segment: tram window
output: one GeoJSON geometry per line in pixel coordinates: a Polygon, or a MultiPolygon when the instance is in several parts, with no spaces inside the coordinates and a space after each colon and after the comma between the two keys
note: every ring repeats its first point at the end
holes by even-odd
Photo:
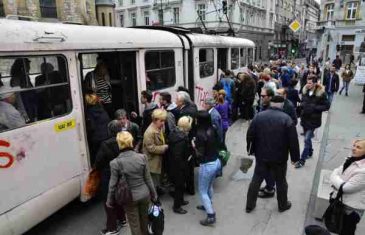
{"type": "Polygon", "coordinates": [[[245,55],[246,51],[246,48],[240,48],[240,67],[245,67],[246,65],[246,59],[245,55]]]}
{"type": "Polygon", "coordinates": [[[254,59],[253,54],[253,48],[248,48],[248,55],[247,53],[248,60],[248,64],[250,64],[248,65],[253,64],[254,59]]]}
{"type": "Polygon", "coordinates": [[[237,48],[231,48],[231,69],[237,69],[239,65],[239,49],[237,48]]]}
{"type": "Polygon", "coordinates": [[[147,89],[152,91],[159,90],[170,87],[174,86],[176,82],[175,69],[175,59],[173,51],[148,51],[145,56],[145,60],[147,89]]]}
{"type": "Polygon", "coordinates": [[[214,73],[214,50],[212,49],[200,49],[199,52],[199,64],[200,74],[200,78],[205,78],[213,75],[214,73]]]}
{"type": "Polygon", "coordinates": [[[61,56],[50,56],[13,57],[0,57],[0,132],[24,126],[35,122],[60,116],[68,113],[72,110],[72,106],[70,92],[70,87],[67,74],[67,69],[66,60],[61,56]]]}

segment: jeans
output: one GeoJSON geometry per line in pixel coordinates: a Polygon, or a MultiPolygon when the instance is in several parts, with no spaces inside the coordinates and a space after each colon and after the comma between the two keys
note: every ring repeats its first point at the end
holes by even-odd
{"type": "Polygon", "coordinates": [[[343,85],[340,91],[340,95],[342,93],[345,88],[346,94],[348,94],[348,91],[350,82],[343,81],[343,85]]]}
{"type": "Polygon", "coordinates": [[[208,215],[209,214],[213,214],[215,213],[212,205],[213,189],[213,183],[218,171],[221,167],[221,164],[219,159],[215,159],[217,160],[210,162],[201,164],[200,166],[199,173],[199,192],[201,199],[201,201],[208,215]]]}
{"type": "Polygon", "coordinates": [[[305,129],[304,132],[304,148],[301,156],[301,160],[304,161],[310,156],[313,154],[312,139],[314,136],[314,129],[305,129]]]}
{"type": "Polygon", "coordinates": [[[328,93],[328,100],[331,107],[331,105],[333,100],[334,94],[335,93],[329,92],[328,93]]]}
{"type": "Polygon", "coordinates": [[[258,194],[261,184],[264,179],[265,175],[270,174],[273,178],[277,188],[277,197],[278,205],[279,209],[284,208],[287,204],[288,199],[287,198],[288,185],[286,180],[287,164],[286,162],[282,163],[262,162],[256,162],[256,164],[253,177],[249,186],[247,198],[246,208],[252,209],[256,207],[256,203],[258,194]]]}

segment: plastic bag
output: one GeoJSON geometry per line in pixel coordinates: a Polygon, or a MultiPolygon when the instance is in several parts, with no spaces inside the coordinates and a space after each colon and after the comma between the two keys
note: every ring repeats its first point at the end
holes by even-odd
{"type": "Polygon", "coordinates": [[[85,199],[88,200],[95,196],[98,191],[100,187],[101,177],[101,172],[97,170],[93,169],[89,174],[87,180],[85,184],[82,192],[85,199]]]}

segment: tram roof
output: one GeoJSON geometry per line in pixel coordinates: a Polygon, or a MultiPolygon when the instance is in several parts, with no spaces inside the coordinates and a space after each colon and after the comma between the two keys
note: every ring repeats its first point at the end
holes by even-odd
{"type": "Polygon", "coordinates": [[[235,37],[213,35],[197,34],[187,34],[187,35],[191,40],[194,46],[197,47],[220,47],[224,48],[231,47],[255,47],[255,45],[253,41],[247,39],[235,37]]]}
{"type": "Polygon", "coordinates": [[[117,49],[140,48],[178,48],[182,47],[181,41],[177,35],[166,31],[112,27],[87,26],[81,25],[60,24],[56,23],[32,22],[4,19],[0,19],[0,52],[13,51],[43,51],[66,50],[81,50],[104,49],[109,49],[113,48],[117,49]]]}

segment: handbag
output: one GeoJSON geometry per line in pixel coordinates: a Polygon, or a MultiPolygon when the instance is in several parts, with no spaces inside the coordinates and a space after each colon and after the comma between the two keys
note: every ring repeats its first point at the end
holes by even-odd
{"type": "MultiPolygon", "coordinates": [[[[131,203],[133,200],[132,194],[128,184],[126,178],[125,174],[123,173],[119,176],[119,177],[116,189],[115,196],[115,202],[119,205],[123,205],[131,203]]],[[[120,162],[120,167],[122,171],[123,172],[123,165],[120,162]]]]}
{"type": "Polygon", "coordinates": [[[82,191],[82,194],[83,200],[87,201],[88,200],[94,197],[99,190],[100,186],[101,178],[101,172],[95,169],[92,169],[88,176],[88,177],[82,191]]]}
{"type": "Polygon", "coordinates": [[[335,198],[333,198],[333,191],[330,195],[330,199],[329,200],[330,204],[326,210],[323,216],[323,220],[325,224],[326,227],[330,232],[338,234],[341,232],[343,224],[343,219],[345,211],[344,212],[343,195],[343,187],[344,183],[341,185],[335,198]]]}
{"type": "Polygon", "coordinates": [[[148,234],[151,235],[162,235],[164,230],[164,217],[165,219],[164,211],[162,208],[160,203],[158,202],[153,202],[148,211],[148,220],[149,218],[148,227],[148,234]]]}

